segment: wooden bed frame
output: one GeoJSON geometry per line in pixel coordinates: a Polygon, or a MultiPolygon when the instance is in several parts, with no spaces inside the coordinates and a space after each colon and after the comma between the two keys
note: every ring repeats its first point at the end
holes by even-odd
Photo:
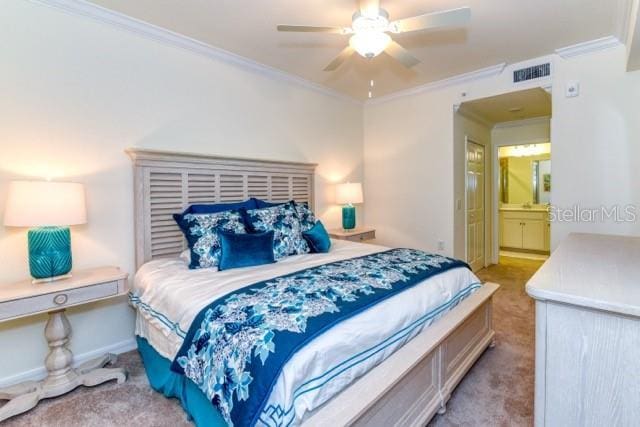
{"type": "MultiPolygon", "coordinates": [[[[493,344],[494,336],[492,325],[492,297],[499,285],[486,282],[482,287],[368,373],[305,418],[304,425],[411,426],[423,426],[437,413],[444,413],[447,402],[453,390],[485,349],[493,344]]],[[[315,164],[224,157],[129,148],[127,152],[133,161],[134,174],[136,262],[138,267],[152,259],[177,256],[185,247],[184,237],[170,216],[195,203],[214,203],[235,202],[254,197],[276,202],[294,200],[314,205],[314,178],[315,164]]]]}

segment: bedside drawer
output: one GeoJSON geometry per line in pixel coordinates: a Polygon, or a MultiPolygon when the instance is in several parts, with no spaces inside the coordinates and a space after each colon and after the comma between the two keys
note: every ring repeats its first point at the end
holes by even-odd
{"type": "MultiPolygon", "coordinates": [[[[118,294],[118,281],[112,281],[99,284],[41,295],[28,298],[24,298],[0,303],[0,320],[23,316],[40,312],[50,311],[67,307],[93,300],[112,296],[118,294]]],[[[43,283],[43,287],[48,286],[43,283]]]]}
{"type": "Polygon", "coordinates": [[[371,230],[373,231],[370,231],[355,235],[346,237],[345,240],[354,241],[356,242],[368,240],[375,239],[375,231],[371,230]]]}

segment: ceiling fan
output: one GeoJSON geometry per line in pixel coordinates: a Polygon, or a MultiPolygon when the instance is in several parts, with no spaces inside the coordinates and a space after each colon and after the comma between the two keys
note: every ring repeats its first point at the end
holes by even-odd
{"type": "Polygon", "coordinates": [[[389,21],[389,15],[385,10],[379,7],[379,0],[359,0],[359,10],[352,15],[352,27],[321,27],[313,26],[281,25],[277,26],[278,31],[289,32],[317,32],[350,35],[349,44],[323,71],[332,71],[336,69],[355,52],[366,58],[373,58],[384,51],[408,68],[412,67],[421,62],[390,37],[388,33],[395,34],[449,26],[465,25],[470,20],[470,8],[466,7],[430,13],[393,21],[389,21]]]}

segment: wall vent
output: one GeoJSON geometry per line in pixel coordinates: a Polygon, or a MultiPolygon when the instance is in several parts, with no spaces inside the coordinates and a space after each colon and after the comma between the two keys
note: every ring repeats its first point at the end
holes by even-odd
{"type": "Polygon", "coordinates": [[[551,67],[550,63],[546,63],[517,70],[513,71],[513,82],[516,83],[540,78],[549,76],[551,73],[551,67]]]}

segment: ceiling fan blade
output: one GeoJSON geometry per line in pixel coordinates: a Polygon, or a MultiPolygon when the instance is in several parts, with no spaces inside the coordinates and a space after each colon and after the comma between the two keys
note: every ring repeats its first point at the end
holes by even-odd
{"type": "Polygon", "coordinates": [[[394,32],[400,33],[449,26],[462,26],[469,22],[472,10],[468,7],[448,10],[420,15],[413,17],[393,21],[390,25],[394,32]]]}
{"type": "Polygon", "coordinates": [[[404,48],[395,41],[391,41],[386,48],[385,52],[408,68],[410,68],[422,62],[416,58],[412,55],[404,48]]]}
{"type": "Polygon", "coordinates": [[[278,31],[287,32],[319,32],[326,33],[343,34],[347,34],[347,29],[340,27],[328,27],[310,26],[288,25],[278,25],[277,28],[278,31]]]}
{"type": "Polygon", "coordinates": [[[354,53],[354,49],[350,46],[348,46],[341,51],[339,55],[328,64],[324,69],[324,71],[332,71],[336,69],[347,59],[354,53]]]}
{"type": "Polygon", "coordinates": [[[379,0],[359,0],[359,8],[362,15],[365,16],[373,17],[377,16],[379,12],[380,4],[379,0]]]}

